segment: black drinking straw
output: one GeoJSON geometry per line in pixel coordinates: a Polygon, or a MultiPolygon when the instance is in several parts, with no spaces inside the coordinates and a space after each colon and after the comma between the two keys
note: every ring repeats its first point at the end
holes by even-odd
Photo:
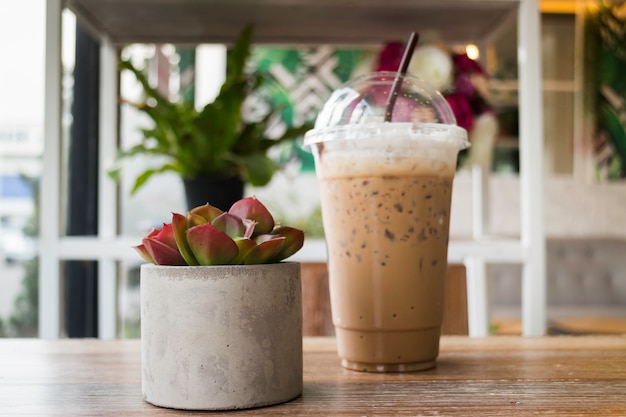
{"type": "Polygon", "coordinates": [[[384,122],[391,122],[395,104],[403,79],[407,71],[410,61],[419,38],[419,34],[412,32],[406,46],[405,47],[402,59],[389,96],[386,108],[384,122]]]}

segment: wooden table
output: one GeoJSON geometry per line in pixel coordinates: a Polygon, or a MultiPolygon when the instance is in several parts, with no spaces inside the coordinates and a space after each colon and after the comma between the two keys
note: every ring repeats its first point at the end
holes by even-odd
{"type": "MultiPolygon", "coordinates": [[[[504,336],[480,339],[451,336],[442,338],[441,354],[436,369],[406,374],[370,374],[345,370],[340,367],[333,338],[305,338],[304,391],[301,397],[281,405],[244,411],[207,413],[216,416],[492,416],[568,415],[626,416],[626,336],[565,337],[525,338],[504,336]]],[[[141,395],[140,344],[138,340],[0,340],[0,416],[156,416],[195,415],[199,413],[162,409],[143,402],[141,395]]]]}

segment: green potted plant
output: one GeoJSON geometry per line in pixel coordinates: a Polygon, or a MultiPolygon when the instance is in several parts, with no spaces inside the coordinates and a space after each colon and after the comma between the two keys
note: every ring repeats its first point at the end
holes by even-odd
{"type": "Polygon", "coordinates": [[[200,410],[236,409],[269,405],[287,401],[300,395],[302,388],[302,311],[300,263],[281,261],[295,253],[303,246],[304,234],[301,230],[275,224],[272,215],[262,203],[253,196],[238,201],[226,212],[208,204],[194,208],[187,215],[173,214],[172,221],[158,230],[152,230],[135,249],[150,263],[141,265],[140,281],[141,305],[142,388],[144,400],[155,405],[172,408],[200,410]]]}
{"type": "Polygon", "coordinates": [[[168,171],[178,173],[183,180],[189,209],[208,202],[222,209],[228,208],[233,202],[243,197],[244,184],[248,183],[254,186],[266,185],[280,166],[267,155],[268,149],[283,141],[293,140],[302,135],[311,126],[289,127],[278,137],[268,137],[268,125],[273,116],[280,112],[281,108],[274,108],[265,116],[256,120],[248,120],[242,114],[243,103],[262,86],[266,80],[264,75],[256,73],[250,74],[245,71],[245,66],[250,54],[250,48],[253,32],[252,26],[247,26],[227,53],[227,67],[226,78],[216,98],[198,111],[189,101],[172,102],[151,86],[145,74],[128,60],[122,60],[119,65],[121,70],[131,71],[142,86],[147,100],[140,103],[129,103],[150,117],[154,123],[154,127],[142,129],[143,139],[139,144],[119,152],[114,165],[109,174],[115,180],[119,181],[124,161],[138,155],[148,155],[165,157],[165,161],[154,167],[150,167],[138,175],[131,190],[132,195],[154,175],[168,171]]]}

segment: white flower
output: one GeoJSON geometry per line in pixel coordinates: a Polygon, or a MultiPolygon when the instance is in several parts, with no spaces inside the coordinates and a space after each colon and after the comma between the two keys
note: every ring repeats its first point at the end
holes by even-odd
{"type": "Polygon", "coordinates": [[[493,113],[488,112],[481,115],[476,118],[472,130],[469,135],[471,146],[468,153],[467,158],[464,163],[465,166],[478,165],[482,166],[488,169],[491,167],[494,144],[495,139],[499,129],[497,119],[493,113]]]}
{"type": "Polygon", "coordinates": [[[418,76],[428,82],[436,89],[441,92],[448,90],[452,87],[453,73],[453,62],[449,54],[444,51],[440,48],[435,46],[426,45],[417,48],[415,51],[408,68],[408,73],[418,76]]]}

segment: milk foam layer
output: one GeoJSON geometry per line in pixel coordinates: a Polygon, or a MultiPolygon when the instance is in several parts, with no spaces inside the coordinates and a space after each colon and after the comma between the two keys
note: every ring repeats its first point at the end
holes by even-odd
{"type": "Polygon", "coordinates": [[[456,161],[458,150],[465,147],[464,130],[457,134],[457,126],[402,123],[378,123],[361,126],[345,126],[313,131],[308,134],[306,143],[312,147],[316,161],[316,169],[319,179],[341,177],[370,175],[374,172],[378,175],[419,175],[453,177],[456,169],[456,161]]]}

